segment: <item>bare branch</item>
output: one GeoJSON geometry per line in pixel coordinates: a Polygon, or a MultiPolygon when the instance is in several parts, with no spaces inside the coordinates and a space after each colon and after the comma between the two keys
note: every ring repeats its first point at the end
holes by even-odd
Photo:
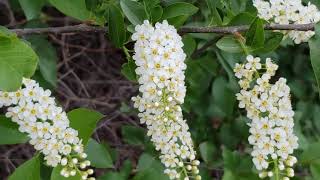
{"type": "MultiPolygon", "coordinates": [[[[61,33],[68,33],[75,32],[73,33],[82,32],[107,32],[107,28],[105,27],[91,26],[85,24],[81,24],[77,25],[60,27],[36,28],[15,29],[11,29],[11,31],[21,36],[22,35],[37,34],[52,33],[56,34],[61,33]]],[[[245,31],[249,29],[249,25],[243,25],[239,26],[235,26],[217,27],[183,27],[179,29],[179,33],[207,33],[228,34],[233,34],[236,32],[241,32],[245,31]]],[[[264,27],[265,30],[286,30],[307,31],[314,30],[314,24],[312,23],[310,24],[295,24],[283,25],[275,24],[271,25],[269,24],[264,27]]]]}
{"type": "Polygon", "coordinates": [[[107,32],[107,28],[105,27],[91,26],[84,24],[78,24],[80,25],[65,26],[61,27],[57,27],[39,28],[32,28],[16,29],[12,29],[10,30],[20,36],[22,35],[39,34],[52,33],[57,34],[64,33],[68,33],[87,32],[107,32]]]}

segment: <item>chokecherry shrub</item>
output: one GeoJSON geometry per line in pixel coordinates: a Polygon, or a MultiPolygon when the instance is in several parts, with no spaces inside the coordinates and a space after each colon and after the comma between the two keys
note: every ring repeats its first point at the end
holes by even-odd
{"type": "Polygon", "coordinates": [[[132,35],[132,39],[136,41],[134,49],[135,53],[133,57],[137,66],[136,72],[139,77],[138,81],[140,85],[139,90],[141,94],[136,97],[133,97],[134,105],[140,112],[138,115],[142,123],[146,123],[148,130],[148,134],[156,147],[161,153],[160,159],[166,168],[164,172],[169,175],[170,179],[178,179],[183,178],[187,180],[190,178],[201,179],[198,168],[199,162],[196,157],[190,132],[188,132],[189,127],[183,117],[180,105],[183,104],[186,91],[184,80],[185,78],[184,72],[186,68],[185,60],[186,56],[182,49],[183,45],[181,38],[178,34],[176,29],[165,21],[158,23],[153,27],[148,21],[144,21],[144,23],[135,27],[136,32],[132,35]]]}
{"type": "MultiPolygon", "coordinates": [[[[306,6],[302,4],[302,0],[272,0],[268,1],[262,0],[253,0],[253,5],[257,8],[259,17],[272,23],[279,24],[303,24],[316,23],[320,21],[320,13],[317,7],[310,2],[306,6]]],[[[302,42],[306,42],[316,33],[313,31],[302,32],[300,31],[281,31],[288,35],[292,39],[293,39],[296,44],[300,44],[302,42]]]]}
{"type": "Polygon", "coordinates": [[[236,94],[240,108],[245,108],[247,112],[247,117],[252,121],[248,124],[250,127],[250,135],[248,139],[250,144],[253,145],[253,149],[251,153],[256,169],[260,171],[259,175],[261,178],[270,177],[276,173],[277,178],[281,175],[284,179],[288,179],[294,176],[294,171],[291,167],[297,162],[297,158],[292,155],[293,151],[298,148],[298,138],[293,134],[294,120],[293,121],[294,112],[292,109],[290,97],[290,89],[286,84],[286,78],[281,78],[273,84],[270,83],[271,77],[275,75],[278,65],[274,64],[270,58],[266,59],[264,64],[261,64],[261,59],[258,57],[253,57],[252,55],[248,55],[244,64],[237,64],[234,70],[236,77],[240,79],[239,84],[241,88],[241,92],[236,94]]]}
{"type": "Polygon", "coordinates": [[[30,144],[32,144],[36,150],[40,151],[44,156],[47,165],[54,167],[60,165],[62,166],[61,175],[65,177],[74,176],[79,172],[82,178],[83,179],[93,180],[96,178],[88,177],[94,173],[92,169],[87,169],[90,165],[90,161],[86,160],[87,156],[84,152],[82,143],[78,136],[78,131],[69,127],[69,121],[67,116],[63,109],[56,105],[55,98],[51,97],[51,90],[44,90],[36,81],[29,79],[23,79],[23,87],[14,92],[6,92],[0,91],[0,107],[8,107],[7,110],[6,117],[10,118],[19,125],[19,132],[27,133],[30,138],[30,144]]]}

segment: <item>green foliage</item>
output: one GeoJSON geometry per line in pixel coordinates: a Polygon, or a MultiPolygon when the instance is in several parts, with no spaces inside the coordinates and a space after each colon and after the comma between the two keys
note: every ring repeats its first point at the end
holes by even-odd
{"type": "Polygon", "coordinates": [[[4,137],[0,139],[0,145],[16,144],[25,143],[29,140],[29,139],[26,134],[21,133],[18,129],[18,125],[15,123],[10,120],[12,119],[9,119],[4,116],[0,116],[0,137],[4,137]]]}
{"type": "MultiPolygon", "coordinates": [[[[213,33],[183,34],[184,51],[187,55],[187,65],[186,76],[187,94],[183,108],[197,152],[201,161],[200,172],[202,179],[209,180],[213,179],[212,174],[222,174],[222,180],[254,180],[258,179],[250,157],[251,146],[247,142],[249,132],[247,124],[250,120],[244,117],[245,113],[238,109],[235,97],[235,93],[239,91],[233,70],[234,64],[243,60],[245,56],[243,49],[238,41],[242,40],[250,54],[258,55],[262,57],[272,57],[279,65],[278,76],[286,77],[292,93],[292,100],[295,111],[295,127],[294,132],[299,138],[299,150],[295,152],[299,162],[297,179],[311,180],[320,178],[319,138],[320,124],[319,118],[320,106],[317,98],[319,90],[314,84],[320,84],[319,37],[319,25],[316,26],[316,34],[309,42],[309,48],[304,44],[295,46],[279,32],[274,32],[262,29],[265,22],[258,18],[256,10],[250,0],[208,0],[204,1],[188,0],[70,0],[48,0],[46,5],[53,6],[63,13],[86,23],[93,23],[108,28],[107,38],[118,48],[131,49],[132,43],[129,36],[134,32],[134,26],[140,24],[146,19],[154,23],[167,19],[174,27],[189,26],[195,27],[204,26],[231,26],[246,25],[251,26],[247,32],[239,32],[235,35],[224,35],[219,36],[213,33]],[[309,62],[310,56],[313,72],[309,62]]],[[[97,178],[101,180],[125,180],[129,179],[140,180],[168,180],[167,176],[163,174],[164,168],[158,158],[158,154],[147,136],[144,128],[137,126],[121,126],[120,131],[123,142],[143,151],[137,164],[128,159],[115,168],[113,163],[118,157],[117,149],[113,149],[104,143],[100,144],[96,141],[90,138],[98,121],[104,116],[99,113],[86,109],[77,109],[68,113],[71,126],[77,130],[85,145],[85,150],[89,159],[94,167],[108,169],[105,174],[97,178]]],[[[51,86],[55,86],[57,81],[56,63],[57,57],[54,47],[50,44],[45,36],[25,36],[30,44],[18,38],[6,28],[0,26],[0,90],[14,91],[21,86],[21,81],[23,77],[38,79],[49,82],[51,86]],[[35,76],[38,60],[39,55],[39,66],[35,76]]],[[[38,155],[22,165],[10,176],[9,180],[22,179],[39,180],[41,168],[41,179],[62,180],[80,180],[80,176],[64,178],[60,175],[61,166],[52,169],[42,164],[38,155]]],[[[0,144],[14,144],[27,142],[29,138],[18,131],[18,125],[1,115],[0,120],[0,136],[5,138],[0,139],[0,144]]],[[[23,0],[17,0],[18,4],[10,1],[15,10],[22,9],[28,21],[40,18],[41,10],[46,1],[42,0],[27,1],[23,0]]],[[[126,54],[128,62],[123,64],[121,72],[130,81],[137,82],[136,67],[135,63],[130,56],[131,51],[127,49],[126,54]]],[[[137,114],[127,102],[122,102],[121,112],[131,115],[137,114]]],[[[318,5],[318,1],[311,0],[318,5]]]]}
{"type": "Polygon", "coordinates": [[[278,48],[280,44],[283,39],[283,34],[279,32],[268,32],[266,33],[265,34],[265,42],[263,46],[263,47],[258,48],[254,49],[253,50],[254,53],[259,53],[263,54],[268,53],[273,51],[277,48],[278,48]]]}
{"type": "Polygon", "coordinates": [[[214,0],[206,0],[207,4],[208,8],[209,6],[210,14],[210,21],[209,26],[212,25],[222,25],[222,19],[218,11],[217,6],[218,2],[214,0]]]}
{"type": "Polygon", "coordinates": [[[196,48],[197,44],[194,38],[190,35],[186,35],[184,36],[183,37],[182,41],[184,44],[183,49],[184,51],[187,55],[189,57],[192,55],[196,48]]]}
{"type": "Polygon", "coordinates": [[[7,179],[9,180],[40,180],[40,162],[39,155],[36,155],[31,159],[24,163],[16,169],[12,175],[7,179]]]}
{"type": "Polygon", "coordinates": [[[234,106],[236,101],[235,94],[232,90],[228,85],[228,83],[224,78],[220,77],[218,78],[216,78],[212,86],[212,98],[213,96],[212,104],[214,111],[221,117],[226,117],[226,116],[230,117],[233,113],[234,106]]]}
{"type": "Polygon", "coordinates": [[[142,154],[140,157],[137,168],[138,170],[138,171],[137,175],[132,179],[135,180],[153,180],[156,176],[157,180],[167,180],[169,179],[168,176],[163,174],[164,169],[161,163],[152,156],[149,154],[142,154]]]}
{"type": "Polygon", "coordinates": [[[61,0],[49,0],[50,3],[56,8],[60,11],[68,16],[70,16],[83,21],[90,20],[94,19],[93,15],[87,10],[85,0],[67,0],[69,1],[61,0]]]}
{"type": "Polygon", "coordinates": [[[121,127],[122,137],[123,135],[123,140],[127,143],[133,145],[143,145],[146,133],[145,135],[145,130],[143,128],[132,126],[128,126],[126,125],[121,127]]]}
{"type": "Polygon", "coordinates": [[[96,126],[97,122],[103,118],[103,116],[101,113],[91,110],[83,108],[79,108],[71,111],[67,114],[70,121],[70,126],[75,129],[78,130],[79,134],[79,138],[82,139],[82,143],[85,145],[86,145],[88,141],[96,126]]]}
{"type": "Polygon", "coordinates": [[[246,45],[247,45],[252,48],[259,48],[263,46],[265,37],[264,36],[264,25],[262,20],[258,18],[256,18],[252,23],[249,29],[246,34],[246,45]]]}
{"type": "Polygon", "coordinates": [[[316,35],[311,39],[309,41],[310,54],[311,62],[313,69],[317,81],[319,92],[320,88],[320,53],[319,49],[320,45],[320,26],[318,23],[315,28],[316,35]]]}
{"type": "Polygon", "coordinates": [[[25,77],[30,78],[34,73],[36,69],[38,60],[37,56],[30,46],[25,42],[19,39],[14,35],[9,33],[8,31],[1,27],[0,32],[0,90],[10,91],[14,91],[20,87],[22,82],[22,78],[25,77]]]}
{"type": "Polygon", "coordinates": [[[211,165],[214,163],[215,155],[217,154],[217,150],[213,143],[206,141],[208,142],[204,142],[199,145],[199,151],[202,159],[204,160],[206,164],[211,165]]]}
{"type": "Polygon", "coordinates": [[[50,83],[53,87],[55,87],[57,83],[57,61],[58,57],[57,56],[56,51],[49,41],[47,41],[44,37],[40,36],[32,36],[27,38],[27,39],[31,44],[32,47],[39,57],[39,65],[41,73],[45,80],[50,83]]]}
{"type": "Polygon", "coordinates": [[[229,36],[224,36],[226,37],[221,38],[216,44],[217,47],[222,50],[230,53],[238,53],[243,51],[243,50],[237,40],[233,37],[229,36]]]}
{"type": "Polygon", "coordinates": [[[128,160],[127,159],[124,163],[123,167],[121,168],[119,172],[108,172],[102,176],[97,179],[99,180],[127,180],[132,170],[132,165],[130,161],[128,160]]]}
{"type": "Polygon", "coordinates": [[[134,25],[142,24],[143,22],[143,20],[147,19],[147,15],[144,9],[144,6],[140,3],[135,1],[129,0],[121,0],[120,3],[121,7],[123,12],[131,23],[134,25]]]}
{"type": "Polygon", "coordinates": [[[19,0],[19,2],[22,8],[27,19],[28,20],[34,19],[39,17],[41,10],[45,3],[45,0],[31,0],[33,1],[25,0],[19,0]]]}
{"type": "Polygon", "coordinates": [[[188,19],[188,17],[194,14],[198,11],[198,8],[193,5],[189,3],[182,2],[178,2],[173,4],[172,4],[164,8],[162,19],[167,19],[170,24],[173,25],[178,28],[179,27],[188,19]]]}
{"type": "Polygon", "coordinates": [[[109,37],[110,39],[116,47],[122,47],[124,43],[126,40],[126,35],[124,23],[124,19],[120,10],[118,7],[112,4],[110,4],[110,6],[108,9],[108,19],[109,37]]]}
{"type": "Polygon", "coordinates": [[[257,180],[258,176],[252,172],[253,171],[249,168],[253,166],[252,165],[251,157],[247,156],[246,157],[240,156],[240,154],[236,152],[232,152],[226,149],[223,152],[224,169],[225,171],[223,178],[223,180],[257,180]]]}
{"type": "Polygon", "coordinates": [[[137,82],[137,76],[135,72],[136,67],[137,67],[135,63],[132,59],[129,59],[128,62],[122,65],[121,73],[129,80],[135,82],[137,82]]]}
{"type": "Polygon", "coordinates": [[[90,139],[85,149],[85,153],[86,152],[88,156],[88,160],[90,160],[92,166],[98,168],[111,168],[113,167],[113,163],[110,155],[107,149],[101,144],[92,139],[90,139]]]}

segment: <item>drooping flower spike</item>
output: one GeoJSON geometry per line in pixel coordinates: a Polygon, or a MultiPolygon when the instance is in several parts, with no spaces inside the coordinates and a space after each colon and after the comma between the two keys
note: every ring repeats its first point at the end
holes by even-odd
{"type": "Polygon", "coordinates": [[[243,64],[236,64],[234,71],[237,78],[239,78],[239,84],[241,88],[241,92],[236,94],[240,108],[245,108],[247,112],[247,117],[252,121],[248,124],[250,127],[250,135],[248,139],[250,144],[253,145],[253,150],[251,154],[253,158],[253,162],[256,168],[260,172],[259,176],[262,178],[274,176],[280,177],[284,180],[286,180],[294,176],[294,171],[292,167],[298,160],[292,155],[294,150],[298,148],[298,139],[293,133],[294,119],[293,121],[294,112],[292,109],[290,97],[290,88],[286,84],[286,78],[281,78],[273,84],[270,83],[271,76],[274,76],[278,66],[272,62],[271,58],[267,58],[264,64],[261,65],[260,58],[249,55],[246,62],[243,64]]]}
{"type": "Polygon", "coordinates": [[[23,79],[23,87],[15,92],[4,92],[0,91],[0,107],[8,107],[7,110],[6,117],[10,118],[19,125],[19,131],[26,133],[30,138],[30,144],[32,144],[36,150],[40,151],[44,155],[47,165],[54,167],[60,165],[62,166],[61,175],[65,177],[75,176],[78,172],[83,179],[93,180],[96,178],[90,177],[94,172],[86,167],[90,166],[90,161],[86,160],[87,155],[84,152],[82,143],[78,136],[78,132],[70,127],[68,117],[61,107],[58,107],[54,99],[51,95],[50,90],[44,90],[36,81],[29,79],[23,79]]]}
{"type": "Polygon", "coordinates": [[[178,34],[176,29],[165,21],[158,23],[153,27],[148,21],[144,21],[144,23],[135,27],[136,32],[132,35],[132,39],[136,41],[134,49],[135,53],[133,57],[137,66],[136,72],[139,78],[138,81],[140,85],[139,89],[140,93],[137,97],[133,97],[134,105],[140,112],[139,115],[141,123],[147,124],[148,133],[156,148],[161,154],[160,158],[162,163],[166,166],[165,173],[172,179],[201,179],[198,168],[199,162],[196,157],[190,132],[188,132],[189,127],[183,117],[180,105],[183,104],[186,92],[184,72],[186,68],[184,61],[186,56],[182,49],[183,45],[181,38],[178,34]]]}
{"type": "MultiPolygon", "coordinates": [[[[258,12],[258,16],[263,19],[275,24],[303,24],[316,23],[320,21],[320,12],[317,7],[309,2],[305,7],[301,0],[269,0],[271,1],[265,0],[253,0],[253,5],[257,8],[258,12]]],[[[281,31],[288,35],[297,44],[308,41],[315,33],[314,31],[281,31]]]]}

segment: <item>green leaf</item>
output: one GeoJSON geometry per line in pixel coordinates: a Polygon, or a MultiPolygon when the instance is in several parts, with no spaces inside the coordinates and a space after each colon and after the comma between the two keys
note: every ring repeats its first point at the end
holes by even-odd
{"type": "Polygon", "coordinates": [[[145,19],[147,19],[147,16],[145,12],[144,8],[142,4],[138,2],[130,0],[120,0],[120,4],[123,12],[131,23],[134,25],[142,24],[145,19]]]}
{"type": "Polygon", "coordinates": [[[50,83],[53,87],[56,87],[57,81],[57,60],[58,58],[55,49],[50,42],[45,39],[44,37],[40,36],[32,36],[27,38],[27,39],[31,44],[33,48],[39,57],[39,65],[41,73],[45,80],[50,83]]]}
{"type": "Polygon", "coordinates": [[[85,0],[85,4],[88,10],[93,11],[96,9],[97,9],[101,2],[99,1],[101,0],[85,0]]]}
{"type": "Polygon", "coordinates": [[[161,18],[163,14],[163,8],[161,6],[157,6],[151,9],[150,17],[153,23],[154,23],[158,22],[161,18]]]}
{"type": "Polygon", "coordinates": [[[14,172],[8,179],[9,180],[40,180],[40,162],[39,155],[36,155],[31,159],[19,166],[14,172]]]}
{"type": "Polygon", "coordinates": [[[251,23],[250,27],[246,34],[246,45],[251,46],[249,47],[255,48],[262,47],[264,43],[265,38],[264,35],[264,28],[263,21],[261,19],[257,18],[251,23]]]}
{"type": "Polygon", "coordinates": [[[240,45],[238,41],[233,37],[229,36],[224,36],[226,37],[221,38],[216,44],[217,47],[222,50],[227,52],[234,53],[239,53],[243,51],[243,50],[240,45]]]}
{"type": "Polygon", "coordinates": [[[215,107],[217,115],[223,117],[227,116],[231,116],[233,112],[236,99],[234,93],[230,88],[227,81],[222,77],[217,77],[213,83],[212,88],[212,97],[213,97],[212,101],[212,105],[215,107]]]}
{"type": "Polygon", "coordinates": [[[109,172],[104,175],[98,178],[98,180],[126,180],[128,179],[124,177],[122,173],[118,172],[109,172]]]}
{"type": "Polygon", "coordinates": [[[130,161],[128,160],[126,160],[123,164],[123,168],[122,166],[120,172],[108,172],[104,175],[98,178],[98,180],[125,180],[130,179],[127,177],[129,177],[132,170],[132,165],[130,161]]]}
{"type": "Polygon", "coordinates": [[[252,15],[252,14],[245,12],[241,13],[240,13],[233,18],[228,24],[229,26],[233,25],[231,26],[244,25],[248,25],[253,24],[251,23],[255,20],[255,16],[252,15]]]}
{"type": "Polygon", "coordinates": [[[313,177],[313,178],[318,179],[320,179],[320,163],[314,163],[316,164],[312,164],[310,167],[310,170],[313,177]]]}
{"type": "Polygon", "coordinates": [[[164,169],[162,164],[157,160],[155,158],[148,154],[145,153],[140,156],[137,168],[138,169],[138,173],[137,174],[133,179],[134,180],[154,180],[156,176],[156,178],[158,180],[167,180],[169,179],[167,175],[163,174],[164,169]]]}
{"type": "Polygon", "coordinates": [[[258,178],[257,174],[252,172],[251,167],[253,166],[252,161],[250,156],[242,156],[237,152],[232,152],[227,149],[224,149],[223,152],[224,172],[226,172],[226,173],[223,178],[223,180],[257,180],[258,178]]]}
{"type": "Polygon", "coordinates": [[[2,137],[0,140],[0,145],[18,144],[22,143],[26,143],[29,139],[27,135],[23,133],[22,133],[18,130],[19,126],[15,123],[13,122],[9,119],[4,116],[0,116],[0,137],[2,137]]]}
{"type": "Polygon", "coordinates": [[[113,166],[112,158],[111,158],[110,154],[106,148],[101,144],[97,143],[95,140],[91,139],[90,139],[85,149],[85,151],[88,155],[88,160],[90,160],[92,166],[98,168],[112,168],[113,166]]]}
{"type": "Polygon", "coordinates": [[[253,52],[258,53],[268,53],[273,51],[279,46],[283,39],[283,33],[277,32],[274,32],[270,33],[266,33],[266,37],[265,42],[263,46],[263,47],[256,49],[253,50],[253,52]]]}
{"type": "Polygon", "coordinates": [[[78,131],[79,135],[79,138],[82,139],[82,143],[85,145],[86,145],[92,134],[96,126],[97,122],[103,118],[103,116],[101,113],[91,110],[83,108],[79,108],[71,111],[67,114],[70,121],[70,126],[78,131]]]}
{"type": "Polygon", "coordinates": [[[19,0],[19,2],[22,8],[27,19],[28,20],[34,19],[39,17],[41,10],[45,3],[45,0],[31,0],[33,1],[25,0],[19,0]]]}
{"type": "Polygon", "coordinates": [[[50,3],[56,8],[63,13],[67,15],[83,21],[86,20],[94,19],[93,14],[89,11],[87,10],[85,0],[49,0],[50,3]]]}
{"type": "Polygon", "coordinates": [[[183,36],[182,40],[184,45],[183,48],[184,51],[187,55],[189,57],[191,56],[196,48],[196,44],[197,45],[195,40],[194,39],[191,35],[186,35],[184,36],[183,36]]]}
{"type": "Polygon", "coordinates": [[[215,158],[214,156],[217,150],[213,143],[208,142],[204,142],[199,145],[200,154],[203,160],[208,164],[214,163],[213,162],[215,158]]]}
{"type": "Polygon", "coordinates": [[[22,82],[22,77],[30,78],[34,73],[36,69],[38,60],[37,56],[30,46],[23,41],[20,40],[14,36],[10,35],[5,36],[6,32],[4,30],[0,36],[5,38],[0,38],[0,90],[9,91],[14,91],[20,87],[22,82]]]}
{"type": "Polygon", "coordinates": [[[116,6],[112,4],[111,4],[108,10],[108,17],[109,37],[110,39],[117,48],[122,47],[126,39],[126,34],[124,22],[124,19],[119,8],[116,6]]]}
{"type": "Polygon", "coordinates": [[[167,19],[169,23],[176,26],[177,27],[181,26],[187,19],[189,17],[196,13],[198,10],[198,8],[193,5],[189,3],[182,2],[178,2],[170,5],[165,8],[163,13],[162,20],[167,19]]]}
{"type": "Polygon", "coordinates": [[[137,82],[137,76],[135,70],[137,67],[134,61],[133,60],[129,60],[128,62],[122,65],[121,73],[129,80],[135,82],[137,82]]]}
{"type": "Polygon", "coordinates": [[[160,1],[161,0],[143,0],[143,3],[146,9],[150,12],[150,10],[159,5],[160,1]]]}
{"type": "Polygon", "coordinates": [[[179,2],[172,4],[168,6],[164,9],[163,19],[167,19],[179,16],[190,16],[194,14],[198,11],[198,8],[193,5],[193,4],[182,2],[179,2]]]}
{"type": "Polygon", "coordinates": [[[210,24],[208,25],[222,25],[222,19],[217,9],[217,5],[216,7],[217,3],[216,5],[217,1],[215,0],[206,0],[207,4],[207,5],[209,8],[211,13],[210,16],[210,24]]]}
{"type": "Polygon", "coordinates": [[[126,125],[121,127],[122,137],[123,135],[123,140],[127,143],[133,145],[143,145],[144,143],[145,135],[146,137],[145,131],[144,129],[140,127],[130,126],[126,125]]]}
{"type": "Polygon", "coordinates": [[[82,179],[80,174],[78,173],[74,176],[69,177],[67,178],[60,175],[60,173],[63,168],[61,165],[56,166],[58,167],[53,168],[52,174],[51,175],[51,179],[49,180],[80,180],[82,179]]]}
{"type": "Polygon", "coordinates": [[[315,27],[315,31],[316,33],[314,37],[313,37],[309,40],[310,56],[312,66],[314,74],[315,75],[318,86],[318,92],[320,92],[320,58],[320,53],[319,49],[320,45],[320,24],[317,24],[315,27]]]}
{"type": "Polygon", "coordinates": [[[304,164],[311,164],[318,161],[319,163],[320,161],[320,154],[319,156],[320,143],[319,142],[315,143],[309,144],[308,148],[301,154],[300,159],[301,163],[304,164]]]}

